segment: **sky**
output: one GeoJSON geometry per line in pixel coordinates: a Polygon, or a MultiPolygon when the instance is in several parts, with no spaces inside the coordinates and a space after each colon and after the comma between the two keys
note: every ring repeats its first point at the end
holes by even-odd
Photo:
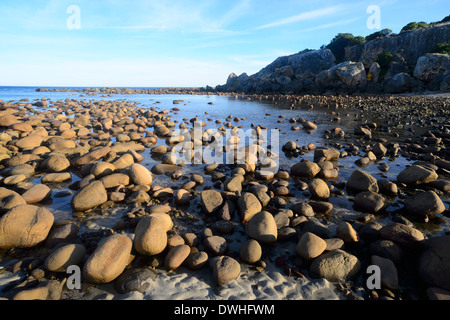
{"type": "Polygon", "coordinates": [[[321,45],[328,44],[337,33],[350,33],[365,36],[384,28],[388,28],[397,33],[410,21],[435,22],[450,14],[450,0],[395,0],[345,1],[323,0],[314,1],[292,0],[70,0],[0,0],[0,86],[121,87],[200,87],[224,84],[230,72],[254,74],[278,57],[293,54],[306,49],[319,49],[321,45]],[[378,13],[369,9],[374,6],[379,9],[378,13]]]}

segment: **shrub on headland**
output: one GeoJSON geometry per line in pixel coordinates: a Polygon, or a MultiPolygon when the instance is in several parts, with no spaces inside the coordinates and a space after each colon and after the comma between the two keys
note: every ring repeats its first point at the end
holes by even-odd
{"type": "Polygon", "coordinates": [[[350,33],[338,33],[325,48],[329,49],[334,55],[337,63],[345,61],[345,48],[351,46],[359,45],[365,42],[365,38],[361,36],[355,36],[350,33]]]}
{"type": "Polygon", "coordinates": [[[432,53],[449,54],[450,54],[450,43],[440,43],[436,45],[432,52],[432,53]]]}

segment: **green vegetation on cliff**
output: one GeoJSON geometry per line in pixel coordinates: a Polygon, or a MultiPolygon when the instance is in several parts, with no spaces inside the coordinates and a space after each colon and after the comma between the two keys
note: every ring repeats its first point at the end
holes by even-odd
{"type": "Polygon", "coordinates": [[[345,59],[345,47],[358,45],[365,42],[365,38],[361,36],[355,36],[350,33],[338,33],[325,48],[329,49],[333,53],[335,57],[337,62],[343,62],[345,59]]]}

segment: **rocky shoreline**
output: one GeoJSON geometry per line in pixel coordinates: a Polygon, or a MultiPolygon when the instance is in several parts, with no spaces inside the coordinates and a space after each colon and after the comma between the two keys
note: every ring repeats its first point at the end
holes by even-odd
{"type": "MultiPolygon", "coordinates": [[[[225,95],[245,101],[264,101],[272,104],[289,105],[291,109],[326,109],[337,125],[322,133],[329,144],[318,147],[310,142],[282,141],[280,157],[297,157],[297,163],[272,175],[263,174],[270,163],[249,163],[247,150],[244,164],[231,165],[203,163],[200,172],[184,173],[182,165],[178,165],[171,150],[180,139],[171,135],[177,128],[190,133],[195,124],[206,125],[200,118],[185,119],[179,123],[172,122],[171,115],[182,111],[175,99],[172,106],[142,108],[132,101],[91,101],[71,99],[52,101],[44,98],[31,101],[0,102],[0,176],[0,240],[2,272],[13,279],[0,293],[4,298],[17,300],[74,298],[66,287],[68,266],[77,265],[82,271],[82,293],[93,287],[111,283],[118,293],[147,290],[158,274],[181,269],[196,273],[208,270],[214,286],[222,287],[241,280],[242,269],[248,268],[261,273],[273,266],[281,270],[286,277],[324,279],[335,284],[347,299],[450,299],[450,236],[446,230],[433,237],[418,226],[432,225],[436,228],[448,224],[450,181],[450,135],[448,98],[420,96],[335,95],[254,95],[234,93],[219,93],[202,89],[105,89],[79,89],[80,96],[128,94],[168,94],[225,95]],[[415,163],[402,169],[395,180],[377,179],[363,169],[370,163],[379,162],[380,173],[389,170],[386,159],[405,158],[415,163]],[[58,218],[45,207],[52,196],[62,197],[71,203],[71,217],[58,218]],[[381,268],[381,289],[365,289],[366,267],[373,264],[381,268]],[[341,178],[339,160],[356,155],[358,167],[344,182],[341,178]],[[116,214],[122,215],[112,228],[99,228],[90,217],[107,217],[116,214]],[[352,213],[341,217],[331,202],[334,197],[355,207],[352,213]],[[338,121],[351,116],[361,122],[352,132],[343,132],[338,121]],[[267,257],[267,253],[284,244],[293,247],[288,255],[267,257]],[[150,168],[141,164],[146,150],[161,162],[150,168]],[[67,194],[53,194],[53,187],[67,185],[71,191],[67,194]],[[171,187],[158,184],[158,175],[171,177],[171,187]],[[242,235],[242,243],[231,242],[228,237],[242,235]],[[308,197],[305,201],[295,201],[298,193],[308,197]],[[399,207],[393,213],[385,210],[394,204],[399,207]],[[377,119],[364,121],[368,114],[377,119]],[[303,158],[313,153],[313,161],[303,158]]],[[[206,133],[198,143],[206,147],[224,133],[224,128],[236,128],[247,121],[236,115],[224,119],[213,119],[223,127],[206,133]]],[[[289,122],[292,130],[316,131],[318,125],[309,119],[296,118],[284,119],[281,111],[276,116],[279,122],[289,122]]],[[[39,92],[64,92],[72,89],[40,89],[39,92]]],[[[265,129],[255,124],[256,131],[265,129]]]]}

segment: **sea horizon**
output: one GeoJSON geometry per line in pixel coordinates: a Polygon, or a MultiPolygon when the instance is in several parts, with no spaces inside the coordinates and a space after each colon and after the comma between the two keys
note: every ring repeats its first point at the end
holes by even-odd
{"type": "Polygon", "coordinates": [[[74,89],[95,88],[118,88],[139,89],[163,89],[174,88],[178,89],[191,88],[199,88],[201,87],[191,86],[185,86],[181,87],[177,86],[159,86],[155,87],[149,86],[150,87],[141,86],[137,87],[129,86],[33,86],[29,85],[17,86],[4,85],[0,85],[0,88],[48,88],[46,89],[55,88],[69,88],[74,89]]]}

